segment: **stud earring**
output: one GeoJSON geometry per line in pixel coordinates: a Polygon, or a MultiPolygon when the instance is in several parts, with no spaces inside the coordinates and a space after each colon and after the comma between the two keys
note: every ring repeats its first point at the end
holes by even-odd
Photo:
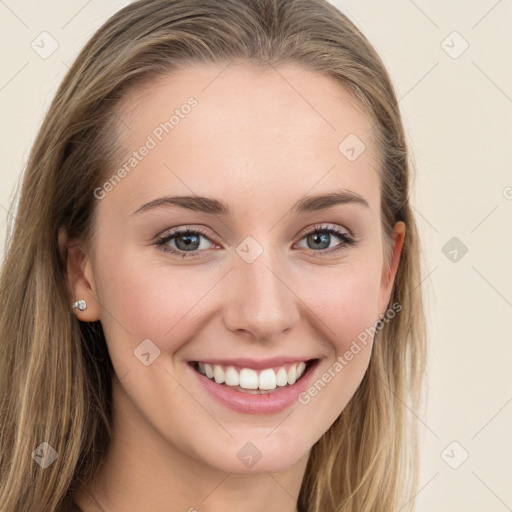
{"type": "Polygon", "coordinates": [[[79,311],[83,311],[86,309],[87,305],[85,300],[79,300],[72,305],[72,309],[78,309],[79,311]]]}

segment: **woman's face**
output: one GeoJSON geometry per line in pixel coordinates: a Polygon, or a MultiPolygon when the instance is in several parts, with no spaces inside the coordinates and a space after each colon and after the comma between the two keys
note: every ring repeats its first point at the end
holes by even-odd
{"type": "Polygon", "coordinates": [[[89,302],[81,319],[101,319],[116,376],[114,383],[114,409],[131,435],[153,439],[153,445],[228,472],[280,471],[307,457],[310,449],[341,413],[361,382],[369,362],[373,339],[367,334],[387,309],[403,238],[403,223],[397,224],[391,274],[384,265],[381,223],[379,159],[371,132],[372,122],[345,88],[332,79],[290,65],[262,71],[243,64],[189,67],[125,98],[119,117],[120,140],[128,150],[107,184],[97,191],[94,247],[84,262],[85,280],[77,282],[76,296],[89,302]],[[305,373],[294,383],[294,371],[302,371],[305,362],[305,373]],[[314,197],[341,194],[322,200],[314,197]]]}

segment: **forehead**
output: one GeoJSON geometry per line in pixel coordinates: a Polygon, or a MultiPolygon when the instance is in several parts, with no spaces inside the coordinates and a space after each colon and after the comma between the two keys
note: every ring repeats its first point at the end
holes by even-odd
{"type": "Polygon", "coordinates": [[[146,84],[125,97],[118,110],[120,138],[126,151],[126,157],[119,165],[126,164],[134,152],[146,145],[150,150],[129,169],[129,177],[113,192],[119,196],[124,188],[124,202],[153,199],[157,190],[190,194],[260,198],[266,201],[295,199],[311,190],[317,192],[343,187],[365,196],[369,202],[378,202],[379,180],[379,157],[374,142],[374,123],[353,94],[339,80],[291,64],[274,68],[257,68],[247,64],[191,65],[146,84]]]}

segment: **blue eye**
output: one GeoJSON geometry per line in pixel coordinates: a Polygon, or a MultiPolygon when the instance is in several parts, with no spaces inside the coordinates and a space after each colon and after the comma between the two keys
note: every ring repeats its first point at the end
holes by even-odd
{"type": "Polygon", "coordinates": [[[305,235],[301,240],[305,238],[309,249],[316,244],[321,245],[317,248],[322,250],[323,255],[326,251],[326,249],[333,249],[328,251],[327,254],[337,253],[339,251],[356,244],[356,240],[347,233],[338,228],[329,226],[322,226],[320,227],[316,227],[305,235]],[[330,247],[330,243],[334,237],[342,241],[342,243],[337,244],[334,248],[330,247]]]}
{"type": "MultiPolygon", "coordinates": [[[[210,238],[208,233],[198,228],[185,228],[187,229],[175,230],[158,238],[158,240],[155,245],[161,250],[184,258],[189,257],[198,257],[206,249],[201,239],[205,239],[209,243],[216,245],[210,238]]],[[[346,232],[338,228],[330,226],[320,226],[313,229],[303,235],[301,240],[306,239],[307,247],[313,253],[319,253],[318,255],[326,256],[340,251],[356,244],[356,240],[346,232]],[[333,237],[341,241],[334,248],[330,246],[333,237]]]]}
{"type": "Polygon", "coordinates": [[[193,257],[200,256],[199,249],[203,249],[201,242],[201,237],[211,242],[210,238],[201,230],[197,228],[193,229],[187,228],[182,230],[177,230],[160,237],[156,245],[162,250],[183,257],[193,257]],[[174,248],[169,245],[172,241],[176,247],[174,248]]]}

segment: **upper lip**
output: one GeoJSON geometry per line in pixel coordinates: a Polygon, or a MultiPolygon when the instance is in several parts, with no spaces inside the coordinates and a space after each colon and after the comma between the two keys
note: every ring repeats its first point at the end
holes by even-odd
{"type": "Polygon", "coordinates": [[[262,360],[258,360],[247,358],[221,359],[215,359],[211,358],[194,360],[194,361],[213,365],[234,366],[259,370],[285,365],[286,364],[302,362],[308,363],[307,362],[316,358],[310,357],[303,357],[278,356],[262,360]]]}

